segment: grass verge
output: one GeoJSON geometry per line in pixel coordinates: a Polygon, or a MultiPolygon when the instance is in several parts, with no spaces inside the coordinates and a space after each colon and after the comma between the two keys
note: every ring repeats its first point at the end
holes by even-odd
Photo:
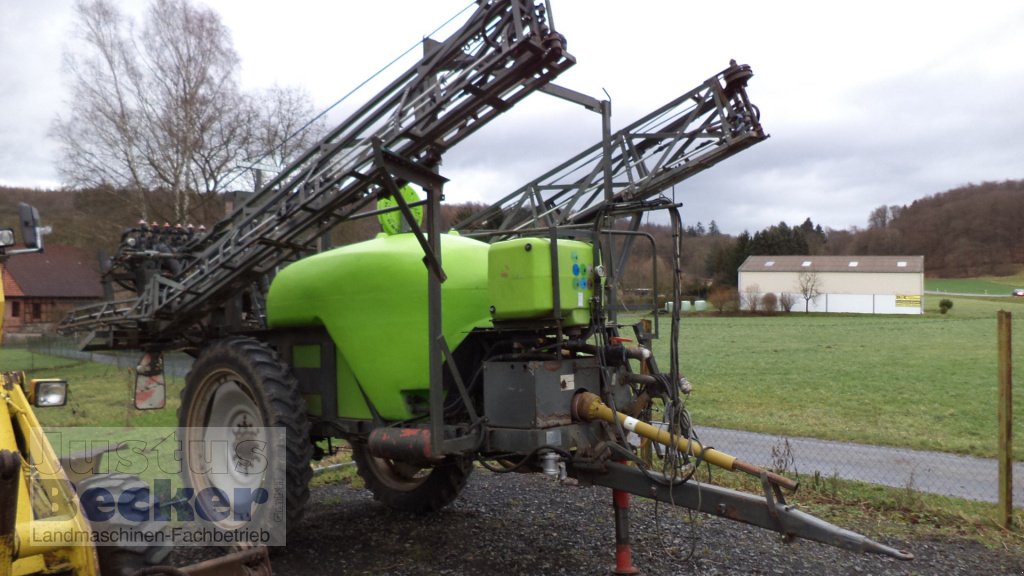
{"type": "MultiPolygon", "coordinates": [[[[332,443],[335,452],[326,456],[322,459],[313,463],[314,471],[314,476],[310,483],[311,488],[344,482],[355,488],[360,488],[364,485],[357,471],[351,456],[351,450],[345,440],[334,439],[332,443]]],[[[318,443],[326,451],[328,447],[326,441],[318,443]]]]}
{"type": "MultiPolygon", "coordinates": [[[[901,488],[894,488],[845,480],[832,476],[813,475],[802,479],[798,492],[787,497],[787,501],[805,511],[839,526],[859,532],[873,538],[920,539],[933,538],[966,539],[976,541],[990,548],[1021,553],[1024,549],[1024,510],[1016,509],[1013,516],[1015,530],[1005,530],[997,523],[997,505],[918,492],[912,485],[901,488]]],[[[715,484],[751,493],[761,493],[761,487],[757,480],[744,475],[715,470],[710,474],[715,484]]],[[[702,468],[700,478],[707,481],[707,471],[702,468]]]]}

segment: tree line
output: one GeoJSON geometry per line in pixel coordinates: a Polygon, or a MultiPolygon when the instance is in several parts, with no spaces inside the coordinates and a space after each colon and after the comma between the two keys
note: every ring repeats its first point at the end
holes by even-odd
{"type": "Polygon", "coordinates": [[[836,254],[925,255],[926,274],[942,277],[970,277],[982,275],[1011,275],[1024,264],[1024,245],[1020,242],[1024,231],[1024,179],[966,185],[952,190],[927,196],[903,206],[879,206],[870,213],[867,229],[830,233],[830,249],[836,254]]]}
{"type": "MultiPolygon", "coordinates": [[[[745,231],[735,236],[705,230],[699,225],[685,228],[683,236],[682,278],[685,296],[708,299],[714,287],[737,289],[738,269],[750,255],[924,255],[926,275],[937,277],[964,277],[1014,274],[1024,266],[1024,245],[1021,241],[1024,225],[1024,179],[967,185],[921,198],[907,205],[882,205],[867,214],[867,226],[839,230],[815,224],[810,217],[794,227],[783,221],[754,232],[745,231]]],[[[671,279],[671,256],[667,252],[672,232],[666,227],[647,223],[643,229],[658,239],[659,251],[657,256],[659,291],[667,293],[671,279]]],[[[628,287],[651,280],[649,251],[638,244],[639,257],[629,268],[635,275],[623,283],[628,287]]]]}
{"type": "MultiPolygon", "coordinates": [[[[1024,180],[974,184],[921,198],[906,206],[882,206],[870,211],[867,227],[837,230],[814,223],[810,218],[793,227],[784,222],[734,236],[722,233],[713,222],[706,228],[699,223],[682,229],[680,272],[685,296],[707,299],[713,286],[736,287],[738,268],[749,255],[924,255],[927,275],[945,277],[1013,274],[1024,264],[1024,249],[1020,241],[1024,220],[1024,180]]],[[[47,242],[78,246],[93,251],[114,251],[122,231],[140,220],[132,201],[140,192],[107,187],[47,191],[0,187],[0,225],[16,226],[16,203],[25,201],[38,207],[44,219],[54,230],[47,242]]],[[[655,249],[646,240],[636,241],[621,284],[626,292],[670,293],[674,271],[671,252],[673,234],[669,226],[646,222],[641,229],[655,239],[655,249]]],[[[185,222],[209,227],[227,214],[226,195],[208,195],[195,204],[185,222]]],[[[341,224],[331,235],[335,245],[372,238],[379,229],[371,218],[341,224]]],[[[443,204],[442,221],[445,227],[487,207],[483,203],[443,204]]],[[[156,213],[171,214],[173,199],[159,191],[147,191],[147,201],[156,213]]],[[[173,220],[154,219],[159,225],[173,220]]]]}

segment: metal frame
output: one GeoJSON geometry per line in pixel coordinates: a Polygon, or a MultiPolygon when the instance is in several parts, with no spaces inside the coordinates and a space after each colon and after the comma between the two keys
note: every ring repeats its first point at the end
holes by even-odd
{"type": "MultiPolygon", "coordinates": [[[[481,2],[465,24],[444,42],[425,40],[423,58],[337,127],[206,235],[186,248],[182,272],[169,279],[156,274],[136,298],[79,309],[67,317],[61,326],[64,332],[94,330],[102,333],[96,348],[169,347],[180,343],[186,334],[199,341],[248,326],[222,326],[210,316],[235,296],[274,273],[277,267],[315,250],[316,241],[325,231],[352,217],[381,194],[375,148],[385,147],[404,160],[429,168],[437,167],[444,152],[576,63],[564,49],[562,37],[548,25],[547,3],[530,0],[492,0],[481,2]]],[[[256,318],[249,327],[258,327],[263,319],[256,318]]]]}
{"type": "MultiPolygon", "coordinates": [[[[643,201],[743,150],[767,138],[759,122],[759,112],[746,95],[746,83],[753,74],[749,66],[736,64],[734,60],[729,67],[691,90],[623,129],[604,138],[598,143],[503,198],[487,209],[455,224],[454,228],[470,236],[482,230],[501,231],[511,235],[520,229],[592,222],[610,205],[643,201]]],[[[604,121],[606,134],[608,121],[606,113],[604,121]]],[[[552,93],[556,91],[549,87],[543,90],[552,93]]]]}
{"type": "Polygon", "coordinates": [[[857,552],[870,552],[905,560],[913,559],[912,554],[879,543],[859,534],[838,527],[787,505],[779,488],[762,479],[764,498],[710,484],[701,484],[694,480],[684,481],[675,480],[653,471],[641,471],[634,467],[610,461],[601,471],[575,469],[570,472],[583,482],[625,491],[671,504],[782,533],[787,542],[802,538],[857,552]]]}

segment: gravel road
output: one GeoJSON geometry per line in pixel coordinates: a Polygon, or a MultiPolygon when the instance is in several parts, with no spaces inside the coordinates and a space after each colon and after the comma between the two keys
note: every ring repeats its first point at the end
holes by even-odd
{"type": "MultiPolygon", "coordinates": [[[[368,491],[339,484],[315,488],[310,508],[302,525],[288,535],[288,546],[273,553],[274,574],[321,576],[340,574],[405,575],[576,575],[609,574],[614,561],[614,530],[610,490],[563,486],[540,475],[494,474],[477,469],[459,500],[435,515],[418,517],[395,513],[374,501],[368,491]]],[[[782,545],[775,533],[634,498],[631,527],[634,543],[634,561],[644,575],[912,575],[1024,575],[1024,551],[993,551],[971,541],[919,539],[884,543],[915,553],[915,561],[905,562],[872,555],[857,554],[810,542],[782,545]]],[[[194,560],[195,550],[179,554],[179,560],[194,560]]]]}

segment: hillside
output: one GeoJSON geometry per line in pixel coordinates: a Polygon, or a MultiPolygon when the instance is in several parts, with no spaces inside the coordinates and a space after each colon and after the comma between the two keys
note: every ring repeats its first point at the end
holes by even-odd
{"type": "Polygon", "coordinates": [[[1014,273],[1024,262],[1024,180],[972,184],[919,199],[909,205],[880,207],[870,214],[868,229],[842,232],[829,231],[828,252],[834,254],[920,254],[925,256],[927,275],[937,277],[966,277],[984,275],[1006,275],[1014,273]]]}
{"type": "MultiPolygon", "coordinates": [[[[906,206],[881,206],[870,212],[868,229],[833,230],[813,225],[810,218],[797,227],[782,222],[752,234],[745,232],[737,238],[719,233],[713,222],[706,232],[700,224],[684,231],[683,280],[694,294],[714,282],[735,283],[735,269],[747,255],[754,253],[856,255],[924,254],[928,277],[960,277],[1014,274],[1024,263],[1024,180],[972,184],[919,199],[906,206]]],[[[0,187],[0,224],[15,227],[17,202],[28,202],[38,207],[44,222],[55,230],[46,242],[112,252],[116,247],[122,231],[138,222],[140,214],[132,195],[121,191],[97,189],[81,191],[47,191],[0,187]]],[[[624,289],[652,286],[653,282],[649,243],[639,241],[624,289]]],[[[671,281],[668,250],[671,245],[671,233],[665,226],[645,225],[644,229],[658,240],[658,291],[666,291],[671,281]]],[[[365,219],[340,225],[332,234],[335,245],[373,237],[378,229],[373,219],[365,219]]],[[[210,226],[225,214],[224,198],[210,197],[198,203],[191,224],[210,226]]],[[[445,226],[485,207],[481,204],[444,205],[442,217],[445,226]]],[[[154,212],[149,219],[164,222],[157,193],[146,199],[154,212]]]]}

